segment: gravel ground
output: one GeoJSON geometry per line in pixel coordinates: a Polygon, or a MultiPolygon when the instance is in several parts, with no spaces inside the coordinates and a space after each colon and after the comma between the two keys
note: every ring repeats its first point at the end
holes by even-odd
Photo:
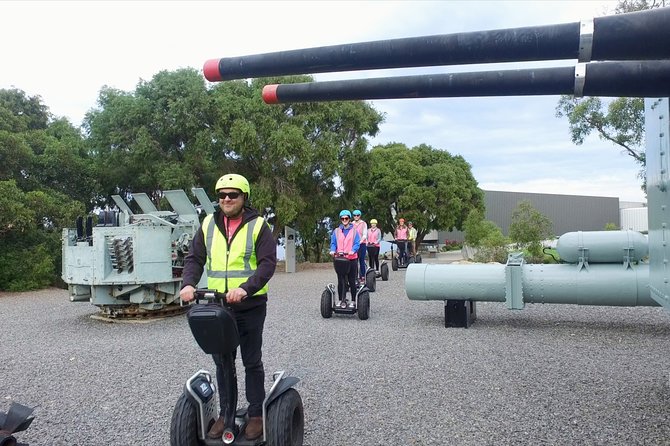
{"type": "MultiPolygon", "coordinates": [[[[404,291],[405,271],[391,272],[389,282],[378,281],[377,292],[371,294],[371,319],[362,322],[356,316],[336,315],[327,320],[320,317],[319,302],[324,285],[336,279],[331,268],[306,270],[292,274],[278,272],[272,280],[264,349],[268,389],[272,370],[284,369],[303,380],[297,386],[304,402],[306,422],[305,445],[670,445],[670,314],[659,308],[580,307],[571,305],[528,305],[524,311],[509,311],[500,303],[479,303],[476,323],[468,329],[444,328],[443,303],[409,301],[404,291]]],[[[200,368],[213,370],[212,360],[198,349],[184,316],[144,323],[107,323],[89,318],[98,310],[88,303],[70,303],[65,290],[50,289],[37,292],[0,294],[1,335],[0,340],[0,411],[6,411],[12,401],[37,407],[32,427],[16,437],[32,446],[167,445],[171,412],[186,379],[200,368]]],[[[241,397],[243,372],[238,364],[241,397]]]]}

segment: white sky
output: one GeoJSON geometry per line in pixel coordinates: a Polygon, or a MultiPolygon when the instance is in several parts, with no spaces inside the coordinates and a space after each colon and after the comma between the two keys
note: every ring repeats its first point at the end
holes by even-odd
{"type": "MultiPolygon", "coordinates": [[[[160,71],[187,67],[201,68],[208,59],[318,46],[438,34],[575,22],[612,11],[617,1],[401,1],[312,1],[293,2],[177,1],[47,1],[0,1],[0,88],[19,88],[31,96],[39,95],[54,115],[67,117],[78,126],[86,112],[95,106],[101,86],[105,85],[132,92],[140,79],[149,80],[160,71]]],[[[613,145],[592,136],[582,147],[571,144],[567,120],[554,117],[558,96],[529,97],[427,99],[374,101],[374,107],[388,117],[374,143],[401,142],[411,147],[423,143],[463,156],[472,166],[473,173],[482,189],[617,197],[627,201],[645,201],[634,160],[613,145]]],[[[417,70],[397,70],[381,72],[326,74],[314,76],[320,80],[414,74],[417,70]]],[[[441,67],[431,72],[475,71],[483,67],[441,67]]],[[[563,61],[540,66],[573,65],[574,61],[563,61]]]]}

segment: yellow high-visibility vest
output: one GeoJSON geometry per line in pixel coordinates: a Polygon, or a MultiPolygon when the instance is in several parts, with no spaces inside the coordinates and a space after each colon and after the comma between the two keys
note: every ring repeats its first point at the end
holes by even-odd
{"type": "MultiPolygon", "coordinates": [[[[215,289],[220,292],[226,292],[230,289],[238,287],[254,274],[257,268],[257,259],[254,247],[259,234],[266,221],[261,217],[257,217],[241,225],[230,246],[226,238],[217,227],[212,214],[205,216],[202,225],[207,253],[206,267],[208,288],[215,289]]],[[[263,288],[258,291],[255,295],[267,294],[269,288],[267,283],[263,288]]]]}

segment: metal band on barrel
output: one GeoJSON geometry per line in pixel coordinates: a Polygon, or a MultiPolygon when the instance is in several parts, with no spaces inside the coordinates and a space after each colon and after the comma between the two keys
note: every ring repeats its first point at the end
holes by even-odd
{"type": "Polygon", "coordinates": [[[587,62],[591,61],[593,44],[594,23],[594,19],[585,19],[580,22],[580,32],[579,45],[578,62],[587,62]]]}
{"type": "Polygon", "coordinates": [[[586,72],[586,63],[578,63],[575,67],[575,74],[574,97],[583,97],[583,93],[585,84],[586,72]]]}

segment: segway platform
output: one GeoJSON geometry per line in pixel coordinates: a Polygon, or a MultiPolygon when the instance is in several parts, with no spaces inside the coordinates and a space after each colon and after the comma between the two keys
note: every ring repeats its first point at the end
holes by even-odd
{"type": "Polygon", "coordinates": [[[391,246],[392,267],[393,271],[397,271],[399,269],[406,269],[410,264],[415,263],[422,263],[422,258],[420,254],[412,255],[407,257],[407,262],[402,262],[399,257],[395,257],[393,250],[393,244],[406,243],[408,242],[404,241],[396,241],[398,240],[390,242],[391,246]]]}
{"type": "Polygon", "coordinates": [[[359,286],[356,295],[356,300],[351,306],[351,302],[347,300],[340,304],[335,284],[329,283],[323,292],[321,298],[321,314],[323,318],[331,318],[333,313],[350,315],[357,314],[360,320],[365,320],[369,318],[370,300],[369,291],[366,286],[359,286]]]}

